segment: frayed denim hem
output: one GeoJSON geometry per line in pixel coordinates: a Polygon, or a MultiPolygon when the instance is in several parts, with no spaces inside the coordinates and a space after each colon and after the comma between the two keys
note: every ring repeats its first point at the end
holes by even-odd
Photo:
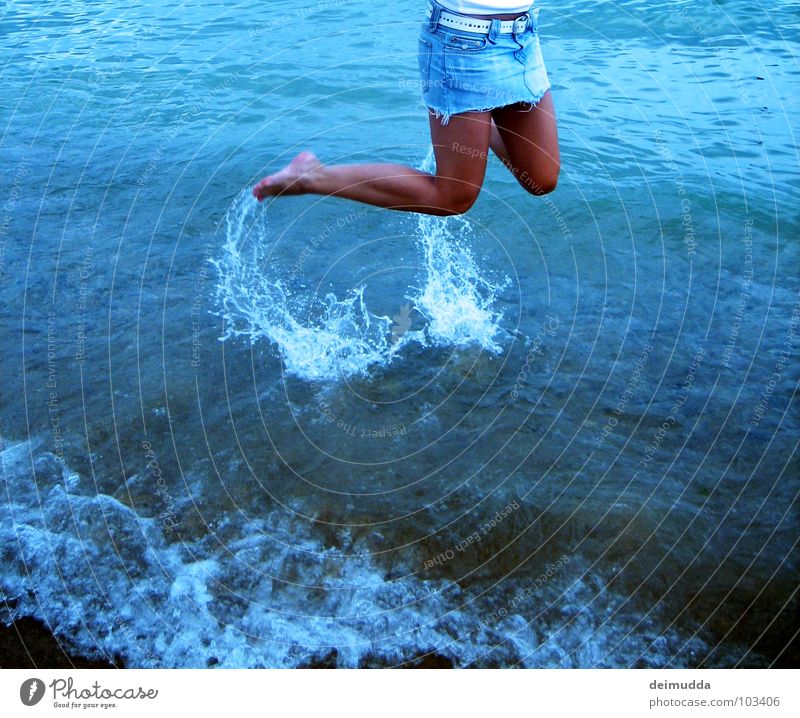
{"type": "Polygon", "coordinates": [[[547,92],[552,88],[549,84],[545,89],[536,95],[529,95],[525,97],[507,102],[502,105],[496,105],[480,108],[473,108],[457,111],[459,112],[446,112],[442,111],[437,108],[428,106],[428,110],[433,113],[435,118],[441,120],[441,125],[446,126],[449,122],[451,117],[469,112],[487,112],[514,104],[523,103],[531,105],[527,110],[521,110],[519,111],[529,112],[538,104],[547,92]]]}

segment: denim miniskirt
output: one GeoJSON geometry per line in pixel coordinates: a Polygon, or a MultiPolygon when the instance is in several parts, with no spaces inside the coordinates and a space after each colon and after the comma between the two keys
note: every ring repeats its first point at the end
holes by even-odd
{"type": "Polygon", "coordinates": [[[538,9],[531,8],[527,29],[519,33],[490,33],[485,34],[447,28],[438,23],[432,28],[430,19],[424,22],[419,35],[419,70],[424,104],[446,125],[451,115],[471,111],[486,111],[520,102],[536,104],[551,87],[542,56],[538,32],[538,9]]]}

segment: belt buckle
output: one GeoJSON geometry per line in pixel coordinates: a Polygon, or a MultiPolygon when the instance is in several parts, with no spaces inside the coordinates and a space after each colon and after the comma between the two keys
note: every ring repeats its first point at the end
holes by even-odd
{"type": "Polygon", "coordinates": [[[513,34],[520,34],[524,32],[530,27],[531,23],[531,18],[530,13],[527,12],[514,19],[513,23],[513,34]]]}

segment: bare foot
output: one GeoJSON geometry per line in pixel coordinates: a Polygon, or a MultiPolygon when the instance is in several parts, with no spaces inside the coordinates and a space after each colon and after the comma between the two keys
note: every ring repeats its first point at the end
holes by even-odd
{"type": "Polygon", "coordinates": [[[308,183],[310,173],[321,167],[321,163],[313,153],[305,151],[297,155],[290,164],[278,172],[264,178],[253,188],[252,193],[260,202],[268,196],[274,196],[279,194],[290,195],[304,194],[309,191],[308,183]]]}

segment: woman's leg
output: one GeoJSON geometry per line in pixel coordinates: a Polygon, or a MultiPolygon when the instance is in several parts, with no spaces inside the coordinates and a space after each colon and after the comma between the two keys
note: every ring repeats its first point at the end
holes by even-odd
{"type": "Polygon", "coordinates": [[[530,104],[520,103],[493,110],[492,114],[497,131],[492,137],[492,148],[524,188],[531,193],[537,195],[545,194],[555,189],[560,169],[557,125],[551,92],[549,90],[529,112],[530,104]]]}
{"type": "Polygon", "coordinates": [[[506,148],[495,122],[492,120],[490,136],[490,148],[506,167],[510,168],[510,161],[507,148],[506,148]]]}
{"type": "Polygon", "coordinates": [[[253,194],[259,201],[269,196],[292,194],[315,194],[336,196],[391,209],[438,215],[451,215],[466,212],[477,198],[484,179],[490,138],[491,116],[490,112],[468,112],[452,116],[446,125],[429,112],[430,129],[436,160],[436,175],[431,175],[400,164],[352,164],[325,166],[310,152],[301,153],[284,169],[261,180],[253,189],[253,194]]]}

